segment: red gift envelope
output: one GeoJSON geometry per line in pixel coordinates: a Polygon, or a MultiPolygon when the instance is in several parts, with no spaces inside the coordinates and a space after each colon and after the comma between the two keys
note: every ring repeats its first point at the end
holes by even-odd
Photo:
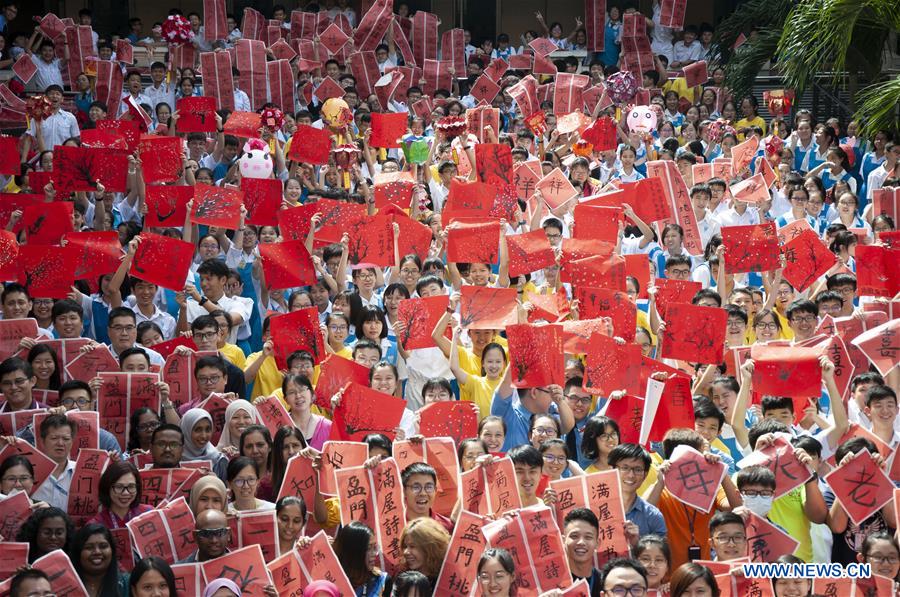
{"type": "Polygon", "coordinates": [[[174,182],[181,178],[184,152],[182,139],[178,137],[151,135],[143,135],[139,141],[138,150],[142,165],[142,169],[145,182],[149,184],[160,182],[174,182]]]}
{"type": "Polygon", "coordinates": [[[194,202],[191,219],[194,223],[236,230],[240,223],[243,194],[241,190],[197,183],[194,187],[194,202]]]}
{"type": "Polygon", "coordinates": [[[272,289],[284,289],[300,287],[314,284],[317,278],[315,269],[310,255],[305,246],[304,240],[290,240],[273,243],[260,243],[259,248],[263,270],[267,286],[272,289]]]}
{"type": "Polygon", "coordinates": [[[724,348],[727,314],[723,309],[712,307],[705,307],[679,303],[667,305],[665,317],[666,327],[662,342],[662,357],[680,359],[695,363],[722,364],[724,357],[724,348]]]}
{"type": "Polygon", "coordinates": [[[686,85],[689,87],[694,87],[706,83],[709,79],[707,62],[704,60],[699,60],[683,68],[686,85]]]}
{"type": "Polygon", "coordinates": [[[229,115],[223,126],[224,133],[244,138],[259,138],[259,130],[262,126],[261,115],[255,112],[247,112],[235,111],[229,115]]]}
{"type": "Polygon", "coordinates": [[[334,411],[331,439],[341,441],[361,441],[367,435],[374,433],[382,433],[392,440],[406,408],[406,401],[372,389],[366,386],[350,382],[344,391],[339,405],[334,411]]]}
{"type": "MultiPolygon", "coordinates": [[[[753,389],[761,395],[788,396],[806,399],[820,396],[822,379],[819,358],[823,352],[821,348],[802,348],[794,346],[777,346],[755,345],[751,348],[751,356],[755,364],[753,376],[753,389]]],[[[803,399],[799,413],[795,405],[795,414],[802,417],[802,411],[807,405],[803,399]]]]}
{"type": "Polygon", "coordinates": [[[556,168],[541,179],[537,185],[537,190],[540,190],[543,199],[551,209],[557,209],[578,194],[575,188],[565,175],[559,168],[556,168]]]}
{"type": "Polygon", "coordinates": [[[640,347],[634,344],[628,344],[620,345],[604,333],[594,333],[590,337],[587,343],[587,359],[583,387],[588,392],[607,396],[614,391],[625,391],[630,394],[644,394],[644,389],[640,387],[638,374],[641,360],[641,354],[640,347]]]}
{"type": "Polygon", "coordinates": [[[146,232],[139,235],[140,241],[130,269],[129,274],[139,279],[179,292],[183,290],[186,283],[194,253],[194,247],[191,243],[178,239],[146,232]]]}
{"type": "Polygon", "coordinates": [[[859,335],[850,342],[865,354],[865,355],[885,378],[900,362],[900,341],[898,341],[898,329],[900,329],[900,319],[892,319],[859,335]]]}
{"type": "Polygon", "coordinates": [[[454,263],[471,263],[492,264],[497,262],[499,257],[500,227],[500,221],[486,221],[480,220],[457,220],[453,226],[448,227],[447,252],[448,261],[454,263]]]}
{"type": "Polygon", "coordinates": [[[74,252],[63,247],[34,245],[24,245],[19,248],[18,259],[20,267],[18,282],[27,288],[30,297],[39,298],[53,298],[60,299],[67,298],[74,283],[74,275],[77,257],[74,252]]]}
{"type": "Polygon", "coordinates": [[[399,304],[397,316],[398,320],[403,323],[403,329],[397,335],[398,341],[407,351],[420,348],[429,348],[435,345],[431,335],[438,321],[443,315],[448,307],[449,297],[444,295],[424,298],[416,298],[401,300],[399,304]]]}
{"type": "Polygon", "coordinates": [[[464,329],[489,329],[500,330],[517,322],[517,290],[513,288],[497,288],[463,285],[460,290],[461,294],[460,309],[460,323],[464,329]]]}
{"type": "Polygon", "coordinates": [[[742,201],[750,203],[760,203],[769,200],[770,196],[767,184],[762,174],[759,173],[741,182],[734,184],[729,187],[729,191],[733,198],[742,201]]]}
{"type": "Polygon", "coordinates": [[[399,139],[405,135],[408,129],[408,118],[409,114],[406,111],[397,113],[372,113],[371,127],[372,131],[369,143],[370,147],[389,148],[398,148],[401,146],[399,139]]]}
{"type": "Polygon", "coordinates": [[[824,479],[829,486],[853,523],[860,525],[893,499],[894,486],[890,479],[874,460],[868,450],[861,450],[852,459],[825,476],[824,479]]]}
{"type": "Polygon", "coordinates": [[[257,226],[277,226],[278,222],[277,215],[282,203],[283,189],[281,181],[277,179],[266,179],[241,177],[240,188],[243,193],[243,201],[248,213],[246,223],[257,226]]]}
{"type": "Polygon", "coordinates": [[[311,353],[316,365],[325,357],[324,342],[320,325],[318,310],[315,306],[275,316],[271,319],[270,330],[275,350],[276,363],[280,369],[287,369],[286,359],[291,353],[297,350],[305,350],[311,353]]]}
{"type": "Polygon", "coordinates": [[[769,271],[780,267],[780,255],[776,232],[775,222],[769,222],[764,224],[743,226],[727,226],[722,228],[721,233],[723,241],[726,248],[725,261],[726,274],[736,273],[769,271]]]}
{"type": "Polygon", "coordinates": [[[513,386],[518,388],[541,387],[549,385],[565,385],[564,371],[565,367],[563,351],[563,331],[560,325],[513,324],[506,327],[507,336],[509,343],[509,356],[513,386]]]}
{"type": "Polygon", "coordinates": [[[809,224],[802,220],[806,225],[807,229],[800,229],[799,233],[786,241],[782,249],[785,260],[785,266],[783,272],[784,278],[799,292],[806,290],[821,276],[831,269],[837,261],[836,256],[824,244],[817,234],[808,228],[809,224]]]}
{"type": "Polygon", "coordinates": [[[117,232],[110,231],[108,232],[71,232],[66,234],[65,238],[68,245],[77,251],[78,257],[74,278],[95,281],[102,275],[114,272],[118,269],[123,255],[117,232]]]}
{"type": "Polygon", "coordinates": [[[689,506],[706,513],[710,512],[714,506],[717,492],[727,471],[727,467],[723,462],[709,463],[700,452],[686,445],[679,445],[673,451],[669,460],[671,465],[665,476],[666,490],[677,500],[689,506]]]}
{"type": "Polygon", "coordinates": [[[478,418],[478,407],[472,403],[465,401],[443,401],[427,404],[418,411],[420,415],[419,432],[427,438],[434,437],[451,437],[457,445],[464,439],[477,436],[478,418]]]}
{"type": "Polygon", "coordinates": [[[331,138],[328,131],[305,125],[299,125],[291,140],[288,158],[294,161],[316,165],[328,165],[331,148],[331,138]]]}
{"type": "Polygon", "coordinates": [[[194,197],[194,187],[189,185],[146,185],[146,203],[148,212],[145,221],[147,227],[183,227],[187,214],[186,204],[194,197]]]}
{"type": "Polygon", "coordinates": [[[516,277],[537,271],[555,264],[555,254],[544,230],[541,229],[526,233],[506,236],[509,260],[508,267],[510,277],[516,277]]]}
{"type": "Polygon", "coordinates": [[[74,204],[70,202],[52,202],[54,203],[26,205],[22,215],[22,221],[26,234],[27,243],[33,245],[58,245],[65,234],[73,232],[73,218],[74,204]]]}

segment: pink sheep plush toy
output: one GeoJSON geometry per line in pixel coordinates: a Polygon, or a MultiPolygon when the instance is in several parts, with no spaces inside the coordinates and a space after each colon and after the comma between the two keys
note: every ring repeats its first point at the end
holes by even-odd
{"type": "Polygon", "coordinates": [[[269,178],[273,171],[273,162],[270,153],[269,147],[262,139],[254,138],[247,141],[243,147],[243,154],[239,161],[239,167],[242,177],[251,178],[269,178]]]}

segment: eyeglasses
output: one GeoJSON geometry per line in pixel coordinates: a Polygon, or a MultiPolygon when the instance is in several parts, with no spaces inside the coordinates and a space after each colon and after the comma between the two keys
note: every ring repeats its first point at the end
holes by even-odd
{"type": "Polygon", "coordinates": [[[604,441],[609,441],[618,440],[618,435],[615,433],[604,433],[598,435],[597,438],[604,441]]]}
{"type": "Polygon", "coordinates": [[[630,467],[622,465],[614,467],[623,474],[632,474],[636,476],[640,476],[646,474],[646,469],[643,467],[630,467]]]}
{"type": "Polygon", "coordinates": [[[567,460],[566,456],[558,456],[545,454],[543,457],[544,461],[551,464],[566,464],[567,460]]]}
{"type": "Polygon", "coordinates": [[[743,534],[727,536],[729,535],[717,535],[713,537],[717,542],[725,544],[730,544],[737,545],[746,542],[747,536],[743,534]]]}
{"type": "Polygon", "coordinates": [[[759,322],[754,324],[755,329],[756,328],[774,330],[778,330],[778,324],[774,322],[769,323],[759,322]]]}
{"type": "Polygon", "coordinates": [[[818,321],[817,317],[811,315],[809,316],[796,316],[791,318],[791,322],[805,324],[814,323],[818,321]]]}
{"type": "Polygon", "coordinates": [[[118,333],[125,332],[132,332],[136,330],[136,325],[112,325],[108,327],[111,330],[118,333]]]}
{"type": "Polygon", "coordinates": [[[198,383],[205,385],[213,385],[219,383],[223,377],[220,375],[213,375],[211,376],[198,376],[197,379],[198,383]]]}
{"type": "Polygon", "coordinates": [[[408,485],[404,486],[415,494],[423,494],[421,493],[433,494],[436,490],[436,485],[432,483],[428,483],[424,485],[418,484],[408,485]]]}
{"type": "Polygon", "coordinates": [[[18,387],[22,387],[26,386],[30,379],[23,377],[12,380],[7,380],[0,382],[0,387],[9,388],[14,386],[18,387]]]}
{"type": "Polygon", "coordinates": [[[412,275],[418,275],[420,272],[420,270],[416,269],[403,268],[399,270],[401,274],[412,275]]]}
{"type": "Polygon", "coordinates": [[[76,399],[70,398],[66,398],[61,401],[62,405],[67,408],[70,408],[76,404],[79,408],[88,406],[92,403],[92,399],[86,398],[80,398],[76,399]]]}
{"type": "Polygon", "coordinates": [[[111,487],[112,492],[120,495],[127,494],[135,494],[137,491],[137,484],[113,484],[111,487]]]}
{"type": "Polygon", "coordinates": [[[759,491],[750,490],[741,492],[743,496],[748,497],[771,497],[774,495],[774,491],[770,490],[763,490],[759,491]]]}
{"type": "Polygon", "coordinates": [[[218,332],[198,332],[193,334],[193,337],[202,341],[205,341],[214,339],[218,336],[218,332]]]}
{"type": "Polygon", "coordinates": [[[727,327],[741,327],[745,325],[746,324],[742,321],[744,320],[736,319],[731,319],[727,320],[727,327]]]}
{"type": "Polygon", "coordinates": [[[53,299],[34,299],[33,304],[35,306],[48,307],[52,307],[54,303],[53,299]]]}
{"type": "Polygon", "coordinates": [[[52,592],[35,592],[29,593],[24,597],[57,597],[57,594],[51,591],[52,592]]]}
{"type": "Polygon", "coordinates": [[[19,476],[7,476],[2,478],[2,482],[7,483],[11,483],[14,485],[22,485],[26,482],[33,481],[33,476],[29,475],[23,475],[19,476]]]}
{"type": "Polygon", "coordinates": [[[154,430],[159,427],[160,423],[157,421],[153,421],[155,422],[151,422],[143,423],[136,426],[137,430],[141,432],[150,432],[154,430]]]}
{"type": "Polygon", "coordinates": [[[661,566],[668,565],[669,561],[664,558],[660,558],[643,557],[639,558],[640,563],[647,567],[655,565],[656,566],[661,566]]]}
{"type": "Polygon", "coordinates": [[[374,279],[376,276],[373,272],[366,270],[357,273],[357,278],[374,279]]]}
{"type": "Polygon", "coordinates": [[[331,325],[330,327],[329,325],[329,330],[334,333],[344,332],[348,331],[348,326],[344,325],[331,325]]]}
{"type": "Polygon", "coordinates": [[[556,433],[556,428],[540,427],[536,427],[532,430],[534,434],[542,436],[547,436],[552,435],[556,433]]]}
{"type": "Polygon", "coordinates": [[[869,555],[867,558],[869,562],[877,564],[882,564],[886,563],[891,564],[896,564],[900,561],[900,557],[896,556],[891,556],[869,555]]]}
{"type": "Polygon", "coordinates": [[[669,270],[669,272],[672,277],[681,276],[689,276],[691,272],[689,269],[671,269],[673,270],[669,270]]]}
{"type": "Polygon", "coordinates": [[[232,481],[235,486],[241,488],[245,488],[255,486],[258,481],[258,478],[236,478],[232,481]]]}
{"type": "Polygon", "coordinates": [[[425,400],[434,401],[446,401],[450,400],[450,394],[443,392],[430,392],[424,395],[425,400]]]}
{"type": "Polygon", "coordinates": [[[164,442],[158,441],[153,443],[153,446],[163,451],[169,450],[174,451],[182,447],[184,445],[180,442],[164,442]]]}
{"type": "Polygon", "coordinates": [[[196,532],[198,538],[207,539],[211,539],[224,537],[228,533],[230,529],[226,527],[221,528],[205,529],[197,529],[196,532]]]}
{"type": "Polygon", "coordinates": [[[568,401],[575,404],[579,404],[589,406],[593,400],[592,397],[582,397],[572,394],[574,395],[567,395],[566,397],[568,401]]]}
{"type": "Polygon", "coordinates": [[[616,597],[644,597],[647,593],[647,588],[639,585],[634,585],[627,587],[617,585],[611,589],[606,591],[608,593],[616,597]]]}
{"type": "Polygon", "coordinates": [[[505,581],[510,578],[510,574],[504,571],[500,571],[502,572],[497,572],[492,575],[486,572],[479,573],[478,578],[480,582],[485,583],[489,583],[492,581],[496,583],[501,583],[505,581]]]}

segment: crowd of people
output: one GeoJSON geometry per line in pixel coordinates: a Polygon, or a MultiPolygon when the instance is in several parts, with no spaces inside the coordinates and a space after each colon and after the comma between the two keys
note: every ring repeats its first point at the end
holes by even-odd
{"type": "MultiPolygon", "coordinates": [[[[93,32],[92,60],[122,65],[124,86],[118,109],[101,100],[96,65],[70,79],[71,47],[41,26],[17,32],[17,3],[6,0],[0,14],[0,69],[30,59],[36,72],[8,83],[25,96],[43,95],[48,114],[30,118],[11,159],[21,165],[0,180],[4,254],[0,351],[0,501],[5,588],[12,597],[253,595],[356,596],[492,595],[684,596],[753,594],[792,597],[826,592],[820,578],[747,578],[739,564],[748,562],[870,564],[872,575],[826,594],[895,595],[900,575],[894,493],[872,488],[867,511],[828,475],[870,461],[895,486],[900,480],[894,458],[899,443],[895,221],[900,183],[897,130],[859,137],[859,123],[784,105],[765,113],[757,96],[732,97],[709,23],[667,28],[666,3],[654,0],[651,18],[629,3],[609,3],[601,43],[593,45],[580,17],[570,31],[538,13],[536,30],[478,40],[463,32],[465,72],[449,71],[450,88],[438,88],[405,49],[427,30],[406,4],[378,1],[369,9],[390,22],[371,51],[379,70],[364,87],[351,63],[352,41],[334,50],[329,22],[348,35],[369,24],[343,0],[267,14],[270,61],[277,40],[292,41],[293,106],[260,101],[243,86],[239,53],[233,80],[234,112],[278,113],[278,125],[261,124],[255,142],[229,133],[230,110],[216,106],[214,131],[183,132],[185,98],[222,95],[213,73],[200,72],[201,55],[234,50],[251,18],[226,15],[223,39],[206,39],[209,14],[184,14],[193,34],[194,64],[153,61],[146,70],[115,61],[120,40],[150,50],[168,47],[162,19],[146,34],[140,19],[130,19],[130,32],[93,32]],[[64,148],[87,147],[81,136],[100,128],[117,143],[116,121],[138,120],[143,136],[179,139],[174,178],[148,181],[150,154],[128,152],[124,189],[61,190],[64,148]],[[382,476],[397,470],[404,519],[393,534],[385,519],[347,505],[356,490],[335,482],[337,441],[350,440],[349,402],[374,397],[355,406],[377,433],[358,433],[362,457],[342,453],[344,469],[367,473],[380,500],[392,489],[382,476]],[[21,257],[37,243],[47,251],[77,252],[83,232],[115,232],[112,265],[93,279],[54,269],[41,276],[73,282],[47,297],[21,257]],[[247,199],[230,227],[200,222],[201,188],[244,191],[251,161],[280,187],[280,206],[261,216],[247,199]],[[271,515],[266,578],[208,577],[210,563],[254,544],[236,525],[251,513],[271,515]],[[152,551],[129,522],[173,506],[182,497],[190,514],[183,557],[152,551]],[[480,529],[549,510],[566,575],[557,582],[536,573],[553,554],[530,544],[524,525],[516,541],[480,529]],[[431,455],[424,422],[428,406],[443,402],[470,404],[453,415],[472,422],[470,435],[453,438],[449,469],[431,455]],[[622,102],[612,93],[633,60],[622,22],[647,34],[654,59],[622,102]],[[713,478],[709,510],[686,499],[687,482],[670,473],[689,455],[713,478]],[[610,474],[619,487],[616,503],[566,496],[561,481],[610,474]],[[160,236],[189,247],[190,263],[161,260],[149,274],[141,255],[160,236]],[[356,242],[387,219],[388,264],[361,261],[356,242]],[[671,352],[689,324],[702,329],[716,358],[683,358],[671,352]],[[782,396],[757,389],[773,364],[768,354],[813,361],[813,368],[780,369],[782,396]],[[311,61],[291,36],[300,12],[319,13],[311,61]],[[377,146],[382,114],[407,114],[403,143],[377,146]],[[310,313],[315,337],[292,343],[277,318],[310,313]],[[161,227],[160,198],[169,186],[190,190],[177,207],[181,220],[161,227]],[[318,165],[295,158],[316,131],[329,135],[330,155],[318,165]],[[473,325],[472,295],[490,290],[484,311],[510,311],[501,325],[473,325]],[[559,111],[561,75],[582,73],[572,113],[559,111]],[[460,479],[483,470],[482,492],[508,490],[501,502],[466,493],[460,479]],[[666,216],[646,222],[653,178],[661,179],[666,216]],[[770,230],[772,255],[759,244],[739,255],[736,227],[754,239],[770,230]],[[47,242],[51,204],[65,203],[71,219],[47,242]],[[311,487],[290,489],[295,463],[306,460],[313,471],[311,487]],[[194,472],[187,486],[151,487],[168,470],[194,472]],[[404,80],[385,98],[369,83],[399,70],[404,80]],[[760,174],[767,190],[751,203],[734,196],[760,174]],[[271,570],[293,552],[301,585],[271,570]],[[796,274],[794,238],[807,239],[806,277],[796,274]],[[646,129],[628,119],[637,98],[646,98],[646,129]],[[608,122],[613,139],[595,147],[588,130],[608,122]],[[708,65],[708,79],[689,87],[685,67],[708,65]],[[399,445],[428,455],[397,468],[399,445]],[[109,459],[91,478],[84,449],[109,459]],[[535,82],[538,118],[525,106],[527,81],[535,82]],[[339,569],[310,568],[309,561],[333,556],[339,569]],[[817,395],[791,394],[813,375],[817,395]],[[556,61],[539,41],[548,40],[568,57],[556,61]],[[497,480],[506,465],[515,472],[511,488],[497,480]],[[177,288],[158,284],[163,269],[177,278],[177,288]],[[792,476],[778,458],[793,459],[803,478],[792,476]],[[548,54],[557,75],[536,70],[548,54]],[[859,341],[879,332],[880,350],[859,341]],[[429,242],[415,245],[408,236],[424,231],[429,242]],[[279,263],[271,250],[279,244],[289,257],[279,263]],[[680,380],[693,401],[677,401],[680,380]],[[611,507],[625,516],[607,528],[611,507]],[[677,313],[704,313],[684,325],[677,313]],[[458,522],[476,515],[475,533],[458,522]],[[485,74],[498,89],[484,97],[485,74]],[[429,307],[410,320],[411,305],[429,307]],[[872,289],[876,267],[884,290],[872,289]]],[[[91,26],[92,14],[85,8],[71,25],[91,26]]],[[[82,261],[102,258],[87,247],[82,261]]]]}

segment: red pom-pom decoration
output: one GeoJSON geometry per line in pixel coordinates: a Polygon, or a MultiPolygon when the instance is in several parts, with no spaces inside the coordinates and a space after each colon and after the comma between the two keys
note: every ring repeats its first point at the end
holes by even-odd
{"type": "Polygon", "coordinates": [[[638,89],[638,84],[633,74],[629,71],[620,71],[608,77],[606,82],[607,86],[606,92],[609,98],[616,104],[621,106],[631,101],[634,97],[638,89]]]}
{"type": "Polygon", "coordinates": [[[25,111],[29,119],[40,121],[48,117],[52,114],[53,110],[51,102],[45,95],[38,95],[30,97],[26,100],[25,111]]]}
{"type": "Polygon", "coordinates": [[[170,44],[177,45],[181,45],[192,42],[194,35],[190,23],[186,18],[180,15],[170,15],[162,24],[162,34],[165,41],[170,44]]]}
{"type": "Polygon", "coordinates": [[[284,113],[279,108],[266,108],[261,112],[262,121],[262,125],[272,132],[281,130],[284,122],[284,113]]]}
{"type": "Polygon", "coordinates": [[[435,124],[435,128],[442,133],[445,139],[452,139],[461,135],[467,130],[467,123],[465,117],[453,116],[447,116],[442,118],[435,124]]]}

